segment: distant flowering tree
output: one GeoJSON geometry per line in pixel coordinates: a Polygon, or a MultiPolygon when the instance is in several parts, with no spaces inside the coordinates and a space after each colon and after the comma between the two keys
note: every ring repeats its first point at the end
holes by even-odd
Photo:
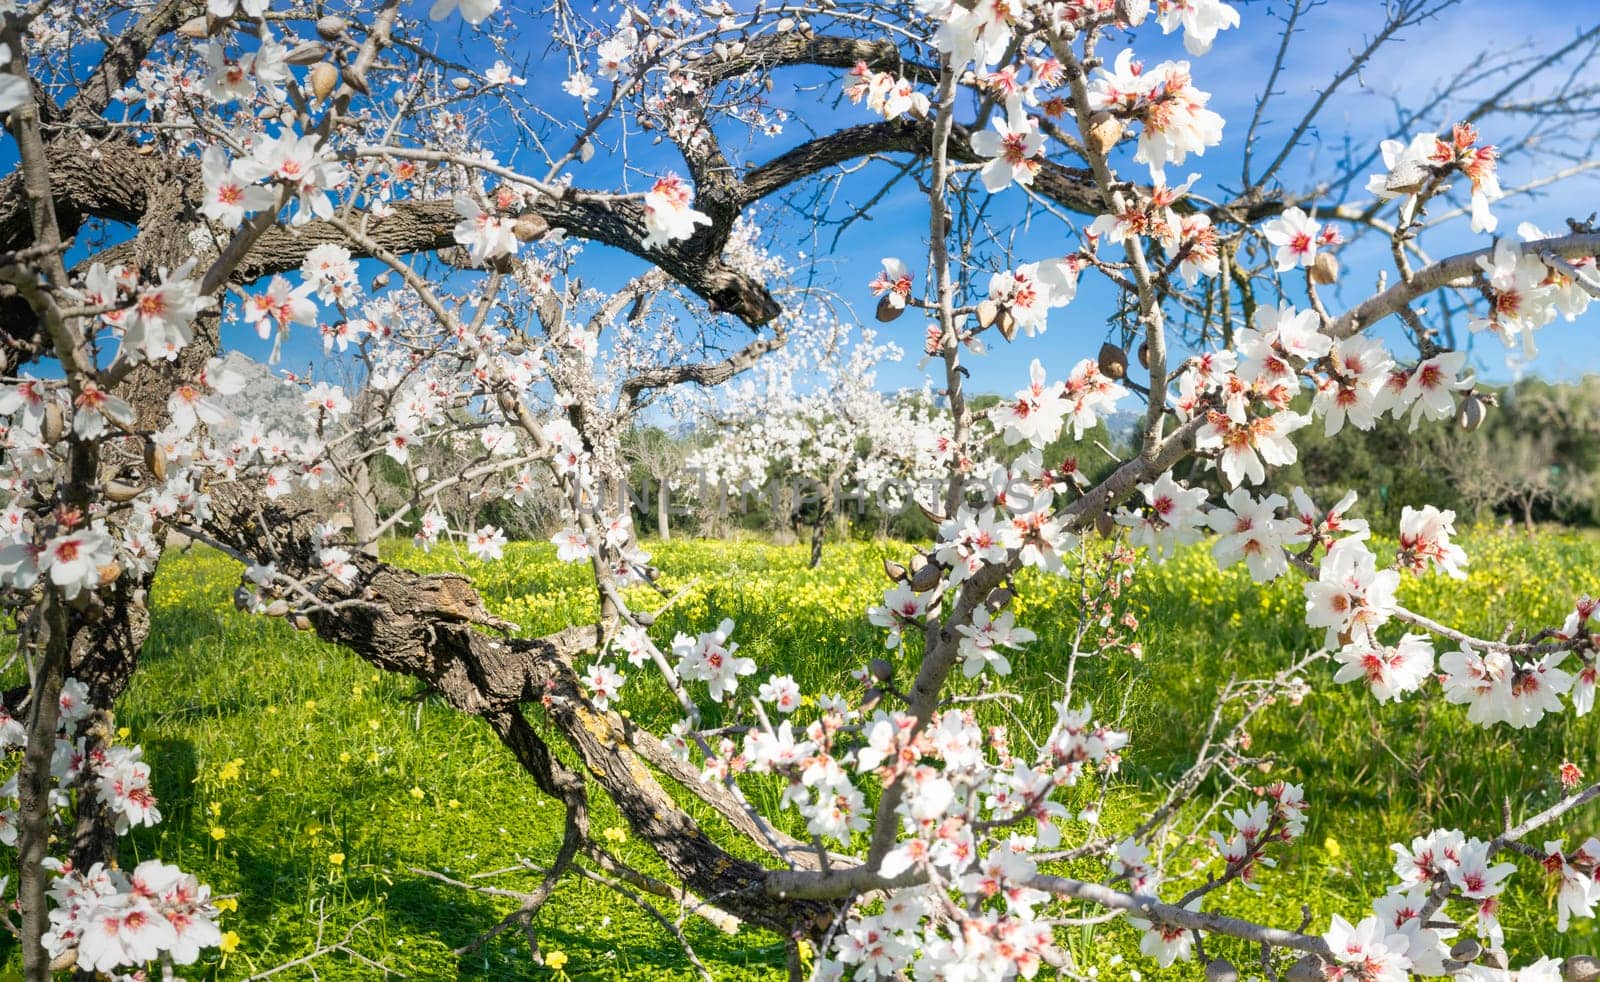
{"type": "MultiPolygon", "coordinates": [[[[856,336],[825,314],[798,319],[791,328],[787,345],[702,410],[702,425],[718,435],[712,444],[691,454],[687,464],[696,493],[708,494],[720,502],[759,492],[778,508],[788,507],[792,514],[774,516],[780,521],[810,524],[811,565],[821,563],[823,538],[830,518],[848,508],[870,502],[886,515],[935,501],[950,477],[938,445],[949,433],[949,423],[926,393],[885,393],[878,387],[879,366],[903,357],[898,345],[878,342],[876,332],[866,329],[856,336]]],[[[978,469],[970,458],[960,462],[964,472],[978,469]]]]}
{"type": "MultiPolygon", "coordinates": [[[[1592,958],[1508,967],[1501,901],[1508,882],[1544,876],[1563,931],[1598,903],[1600,840],[1557,831],[1600,792],[1564,770],[1568,793],[1543,810],[1487,808],[1474,829],[1437,829],[1394,847],[1394,882],[1371,906],[1312,923],[1267,923],[1230,912],[1220,888],[1257,876],[1301,836],[1318,788],[1248,781],[1250,724],[1272,703],[1340,682],[1366,684],[1376,701],[1442,697],[1485,726],[1544,725],[1592,709],[1599,638],[1587,598],[1561,623],[1472,637],[1396,600],[1404,577],[1462,575],[1452,513],[1415,502],[1402,516],[1399,545],[1381,547],[1351,509],[1272,490],[1273,471],[1296,461],[1296,434],[1319,424],[1330,436],[1386,416],[1473,428],[1486,411],[1455,340],[1455,323],[1528,351],[1545,325],[1579,317],[1599,290],[1600,234],[1575,216],[1561,235],[1526,226],[1435,259],[1437,241],[1494,231],[1518,194],[1584,171],[1598,108],[1592,77],[1595,27],[1545,54],[1490,52],[1435,100],[1402,109],[1392,138],[1292,174],[1296,154],[1331,95],[1446,0],[1392,0],[1369,40],[1263,164],[1269,104],[1313,0],[1292,0],[1232,185],[1210,201],[1168,170],[1215,159],[1226,128],[1195,68],[1104,46],[1131,36],[1144,51],[1172,32],[1204,56],[1224,30],[1259,28],[1222,0],[922,0],[513,10],[499,0],[190,0],[0,6],[0,113],[17,163],[0,188],[1,584],[27,682],[3,696],[0,843],[16,850],[4,921],[21,940],[25,975],[172,973],[220,941],[207,888],[161,860],[117,865],[116,835],[159,819],[138,749],[118,743],[111,715],[149,633],[148,586],[170,529],[239,561],[238,601],[427,683],[457,710],[482,718],[544,793],[566,806],[564,836],[547,881],[492,932],[528,925],[557,880],[580,867],[786,939],[794,976],[1000,979],[1088,972],[1057,936],[1062,927],[1124,916],[1142,932],[1141,950],[1157,967],[1205,957],[1213,979],[1238,977],[1224,953],[1250,952],[1267,978],[1376,981],[1452,974],[1482,980],[1594,978],[1592,958]],[[913,182],[926,206],[927,256],[857,271],[883,322],[914,313],[940,412],[896,425],[908,469],[949,479],[925,504],[937,539],[904,561],[887,563],[885,603],[861,614],[886,631],[853,682],[803,693],[782,665],[758,665],[731,620],[667,639],[623,589],[655,581],[621,495],[621,434],[640,412],[753,369],[805,321],[805,240],[764,202],[839,224],[874,215],[890,189],[913,182]],[[1258,579],[1305,577],[1305,623],[1326,632],[1273,678],[1220,682],[1214,724],[1136,824],[1103,820],[1112,782],[1137,737],[1073,690],[1089,660],[1137,653],[1125,587],[1177,545],[1216,534],[1213,555],[1258,579]],[[494,523],[453,528],[442,495],[509,504],[555,499],[566,509],[558,556],[592,572],[596,617],[537,639],[493,618],[467,580],[403,570],[367,551],[402,521],[425,547],[449,540],[491,562],[507,543],[494,523]],[[324,345],[311,376],[299,376],[307,431],[295,437],[246,419],[223,441],[214,435],[239,385],[217,358],[233,337],[290,347],[301,335],[324,345]],[[383,455],[405,472],[405,505],[359,531],[324,521],[295,502],[383,455]],[[1013,605],[1026,568],[1079,583],[1069,648],[1050,655],[1050,675],[1013,605]],[[1043,450],[1141,404],[1135,454],[1093,486],[1043,450]],[[988,342],[1034,346],[1026,387],[985,414],[968,406],[966,361],[988,342]],[[1099,353],[1055,354],[1039,338],[1090,277],[1117,297],[1099,353]],[[591,831],[590,791],[597,788],[678,883],[633,869],[591,831]],[[640,674],[657,676],[682,717],[659,733],[616,711],[640,674]],[[987,709],[1013,686],[1053,686],[1054,714],[1044,727],[1016,729],[987,709]],[[814,102],[819,77],[870,120],[807,108],[802,138],[770,151],[794,104],[814,102]],[[1339,268],[1359,243],[1381,243],[1394,280],[1362,295],[1339,268]],[[537,45],[565,84],[526,87],[509,63],[537,45]],[[584,286],[599,251],[637,260],[631,281],[584,286]],[[1215,469],[1227,492],[1216,500],[1173,469],[1184,461],[1215,469]],[[449,445],[461,464],[439,475],[412,448],[449,445]],[[719,838],[690,815],[689,798],[714,809],[735,841],[719,838]],[[889,176],[865,195],[829,195],[831,185],[889,176]],[[1525,181],[1505,187],[1499,162],[1519,157],[1525,181]],[[1012,459],[983,463],[980,447],[1012,447],[1012,459]],[[772,96],[792,75],[814,94],[772,96]]],[[[816,389],[797,380],[792,408],[763,423],[799,468],[884,423],[882,402],[803,415],[816,389]]]]}

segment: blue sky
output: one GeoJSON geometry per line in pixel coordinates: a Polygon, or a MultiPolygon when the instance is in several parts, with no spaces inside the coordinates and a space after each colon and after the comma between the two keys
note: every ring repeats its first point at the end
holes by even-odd
{"type": "MultiPolygon", "coordinates": [[[[1466,0],[1425,25],[1411,29],[1331,101],[1318,128],[1293,152],[1281,175],[1292,191],[1306,188],[1308,173],[1325,175],[1345,146],[1369,147],[1388,131],[1394,102],[1413,103],[1482,50],[1506,51],[1525,44],[1549,51],[1600,18],[1586,3],[1525,0],[1466,0]]],[[[868,324],[874,304],[866,285],[883,256],[896,255],[920,274],[927,255],[927,201],[906,181],[834,243],[831,228],[817,233],[795,215],[757,214],[787,255],[813,262],[814,282],[841,295],[868,324]]],[[[1223,145],[1168,171],[1172,180],[1199,171],[1198,192],[1219,197],[1238,183],[1243,139],[1278,43],[1278,2],[1238,3],[1243,25],[1220,36],[1210,54],[1191,60],[1196,86],[1212,94],[1211,106],[1226,118],[1223,145]]],[[[1272,155],[1326,82],[1348,61],[1348,52],[1381,23],[1383,4],[1377,0],[1330,0],[1304,17],[1261,132],[1257,168],[1272,155]]],[[[1074,304],[1053,312],[1046,334],[1007,345],[997,339],[989,354],[969,360],[974,391],[1010,391],[1022,384],[1029,361],[1036,356],[1062,376],[1078,358],[1092,356],[1106,336],[1106,314],[1114,308],[1112,289],[1094,274],[1087,274],[1074,304]]],[[[779,74],[771,102],[795,113],[781,136],[728,147],[746,161],[761,162],[820,132],[873,119],[864,109],[838,104],[839,73],[808,71],[779,74]]],[[[1512,198],[1494,207],[1506,235],[1525,219],[1551,229],[1600,207],[1600,178],[1593,173],[1567,181],[1557,193],[1512,198]]],[[[523,21],[522,36],[509,47],[527,80],[526,98],[556,116],[576,114],[579,103],[558,87],[571,66],[544,50],[538,25],[523,21]]],[[[1600,336],[1582,320],[1573,326],[1559,321],[1540,332],[1541,354],[1529,369],[1548,378],[1568,379],[1600,369],[1600,336]]],[[[1022,229],[1024,197],[1013,188],[991,204],[998,223],[1017,229],[1018,261],[1061,255],[1076,244],[1053,218],[1022,229]]],[[[906,360],[879,372],[885,388],[918,387],[924,377],[915,364],[925,321],[911,313],[880,332],[909,350],[906,360]]],[[[442,52],[486,69],[498,57],[477,33],[454,18],[440,25],[425,24],[442,52]]],[[[642,269],[641,262],[616,250],[591,245],[578,270],[590,286],[616,286],[642,269]]],[[[1336,310],[1373,282],[1386,250],[1350,249],[1344,255],[1346,295],[1327,298],[1336,310]]],[[[683,169],[674,152],[634,137],[628,147],[632,189],[643,190],[643,175],[683,169]]],[[[1128,39],[1145,63],[1188,58],[1178,40],[1148,25],[1128,39]]],[[[610,189],[623,178],[621,160],[603,153],[571,172],[579,186],[610,189]]],[[[1464,219],[1425,240],[1434,256],[1489,244],[1489,237],[1471,235],[1464,219]]],[[[1473,339],[1474,366],[1490,380],[1510,378],[1504,350],[1491,336],[1473,339]]],[[[302,329],[285,347],[282,368],[301,369],[320,357],[320,341],[302,329]]],[[[876,191],[888,168],[876,164],[842,184],[839,202],[859,201],[876,191]]],[[[509,142],[495,148],[504,162],[542,174],[538,154],[509,142]]],[[[1475,93],[1463,93],[1422,128],[1446,130],[1475,93]]],[[[262,358],[268,351],[248,330],[228,330],[227,344],[262,358]]],[[[1508,188],[1529,176],[1509,166],[1501,179],[1508,188]]],[[[1146,168],[1125,160],[1123,175],[1143,180],[1146,168]]],[[[1491,122],[1482,133],[1488,143],[1507,138],[1491,122]]],[[[1108,62],[1125,42],[1120,40],[1101,48],[1108,62]]],[[[0,164],[15,158],[8,140],[0,164]]]]}
{"type": "MultiPolygon", "coordinates": [[[[1311,187],[1310,175],[1327,176],[1347,146],[1359,152],[1390,132],[1395,103],[1415,104],[1483,50],[1554,49],[1600,18],[1587,4],[1500,0],[1467,0],[1424,25],[1409,29],[1333,99],[1279,174],[1292,191],[1311,187]]],[[[1278,45],[1281,3],[1239,3],[1243,26],[1220,36],[1210,55],[1191,59],[1196,86],[1213,94],[1211,104],[1227,120],[1222,145],[1168,172],[1174,181],[1199,171],[1197,191],[1217,198],[1239,183],[1244,137],[1278,45]]],[[[865,285],[883,256],[895,255],[919,273],[927,256],[926,201],[908,180],[876,206],[871,220],[856,223],[834,242],[832,228],[815,233],[794,216],[766,216],[763,222],[793,253],[816,257],[815,282],[839,293],[870,324],[873,301],[865,285]]],[[[1333,0],[1304,16],[1259,136],[1256,171],[1272,158],[1304,111],[1382,20],[1382,4],[1373,0],[1333,0]]],[[[1110,285],[1089,273],[1073,305],[1053,312],[1047,333],[1007,345],[997,339],[989,354],[969,360],[975,391],[1010,391],[1025,381],[1028,361],[1037,356],[1058,375],[1099,348],[1114,301],[1110,285]]],[[[1585,217],[1600,204],[1600,178],[1591,173],[1572,179],[1550,194],[1509,198],[1495,207],[1502,234],[1512,234],[1521,220],[1560,230],[1564,217],[1585,217]]],[[[873,119],[864,109],[836,104],[840,81],[809,70],[780,75],[772,99],[821,132],[873,119]]],[[[1567,380],[1600,369],[1600,339],[1588,324],[1556,322],[1540,333],[1541,354],[1525,371],[1567,380]]],[[[1024,197],[1013,188],[991,206],[995,216],[1018,231],[1018,262],[1059,254],[1073,248],[1073,239],[1051,218],[1021,232],[1024,197]]],[[[1386,243],[1346,249],[1343,294],[1325,298],[1336,310],[1355,300],[1388,263],[1386,243]]],[[[879,372],[886,388],[917,387],[924,377],[915,364],[925,321],[911,313],[880,331],[910,351],[905,361],[879,372]]],[[[1148,26],[1127,39],[1101,48],[1108,62],[1125,42],[1147,63],[1188,58],[1178,40],[1148,26]]],[[[586,283],[620,283],[639,269],[637,261],[613,251],[593,247],[584,259],[586,283]]],[[[532,61],[527,65],[531,88],[553,107],[577,103],[557,88],[569,69],[565,61],[532,61]]],[[[1429,233],[1424,243],[1435,257],[1489,244],[1490,237],[1472,235],[1465,219],[1429,233]]],[[[1468,338],[1478,373],[1495,382],[1513,377],[1504,349],[1494,337],[1468,338]]],[[[779,138],[758,138],[743,154],[757,163],[809,138],[806,126],[795,118],[779,138]]],[[[877,165],[843,183],[838,201],[860,201],[877,190],[888,166],[877,165]]],[[[1480,92],[1459,92],[1418,130],[1447,130],[1480,92]]],[[[574,173],[580,185],[599,187],[617,179],[616,161],[599,159],[574,173]]],[[[671,154],[633,144],[630,162],[643,169],[682,167],[671,154]]],[[[1509,189],[1533,175],[1508,162],[1501,181],[1509,189]]],[[[1489,123],[1481,136],[1495,143],[1518,131],[1489,123]]],[[[1125,160],[1122,174],[1143,180],[1145,168],[1125,160]]],[[[1350,201],[1366,199],[1357,180],[1350,201]]],[[[1391,323],[1383,333],[1392,341],[1399,337],[1391,323]]]]}

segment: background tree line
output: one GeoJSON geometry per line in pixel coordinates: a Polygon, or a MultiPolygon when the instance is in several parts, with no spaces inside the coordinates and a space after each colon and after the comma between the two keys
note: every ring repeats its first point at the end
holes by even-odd
{"type": "MultiPolygon", "coordinates": [[[[1300,460],[1275,474],[1275,491],[1303,486],[1316,502],[1333,501],[1345,487],[1364,489],[1359,511],[1380,529],[1393,529],[1404,506],[1426,500],[1455,510],[1462,522],[1534,524],[1547,521],[1575,527],[1600,527],[1600,376],[1588,376],[1572,384],[1532,379],[1477,390],[1491,405],[1477,433],[1460,426],[1408,428],[1408,419],[1383,418],[1370,432],[1355,431],[1330,441],[1315,424],[1300,437],[1300,460]]],[[[718,490],[694,466],[695,454],[716,443],[719,434],[707,426],[672,428],[639,423],[626,434],[622,444],[639,532],[666,539],[676,534],[717,536],[743,532],[789,541],[821,522],[834,537],[931,537],[935,528],[915,503],[843,479],[837,498],[821,514],[822,502],[798,489],[807,487],[804,468],[779,458],[767,461],[767,482],[760,488],[718,490]]],[[[1103,421],[1083,442],[1061,440],[1045,449],[1045,464],[1057,468],[1069,459],[1089,481],[1099,480],[1132,452],[1133,417],[1103,421]]],[[[543,538],[555,527],[556,507],[512,507],[463,492],[449,502],[452,520],[465,526],[493,522],[515,537],[543,538]]],[[[409,499],[404,469],[380,459],[373,470],[377,512],[385,514],[409,499]]],[[[1195,459],[1182,477],[1216,490],[1220,477],[1203,460],[1195,459]]],[[[885,450],[863,433],[852,452],[859,462],[882,460],[885,450]]],[[[439,446],[426,449],[436,473],[451,467],[458,448],[439,446]]],[[[994,438],[986,449],[987,460],[1006,460],[1017,452],[994,438]]],[[[971,401],[975,412],[993,407],[1001,397],[987,394],[971,401]]],[[[885,403],[928,401],[924,392],[885,397],[885,403]]],[[[873,481],[885,474],[880,466],[859,469],[873,481]]],[[[930,405],[918,407],[925,414],[939,411],[930,405]]]]}

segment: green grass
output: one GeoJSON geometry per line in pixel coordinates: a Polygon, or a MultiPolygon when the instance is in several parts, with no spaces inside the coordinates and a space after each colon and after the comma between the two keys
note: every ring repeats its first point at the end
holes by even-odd
{"type": "MultiPolygon", "coordinates": [[[[560,832],[560,809],[524,778],[485,726],[417,693],[413,681],[389,676],[280,622],[235,613],[229,601],[238,570],[215,553],[193,551],[166,559],[153,594],[154,629],[140,670],[117,713],[155,769],[165,822],[126,839],[125,866],[154,855],[179,864],[239,903],[222,921],[240,940],[231,955],[212,954],[189,978],[237,979],[303,954],[362,921],[351,947],[415,979],[545,977],[514,932],[461,959],[452,954],[513,907],[415,874],[414,866],[460,877],[551,858],[560,832]]],[[[1451,824],[1484,838],[1496,833],[1503,800],[1521,817],[1555,798],[1557,766],[1566,758],[1595,775],[1597,724],[1564,715],[1533,731],[1478,730],[1436,695],[1381,707],[1359,686],[1333,686],[1329,663],[1312,667],[1313,695],[1300,705],[1273,705],[1253,730],[1252,753],[1277,755],[1271,776],[1304,783],[1312,806],[1308,835],[1262,875],[1259,895],[1237,884],[1212,895],[1209,906],[1295,928],[1306,900],[1320,931],[1334,910],[1354,919],[1392,881],[1387,843],[1451,824]]],[[[1318,643],[1302,622],[1298,580],[1255,587],[1241,567],[1219,573],[1203,549],[1189,549],[1166,566],[1147,568],[1121,603],[1141,620],[1142,661],[1122,655],[1082,665],[1075,702],[1093,698],[1102,718],[1115,718],[1131,685],[1121,722],[1134,736],[1105,821],[1108,830],[1137,821],[1160,787],[1188,763],[1221,679],[1269,674],[1318,643]]],[[[847,685],[844,673],[882,651],[882,639],[861,614],[883,586],[880,558],[908,551],[893,543],[829,546],[823,570],[805,570],[805,550],[748,543],[673,542],[653,548],[670,588],[688,589],[655,629],[659,638],[736,619],[736,638],[763,667],[792,672],[809,690],[847,685]]],[[[1436,578],[1406,581],[1403,600],[1468,630],[1496,637],[1513,620],[1536,627],[1558,622],[1579,592],[1600,592],[1600,543],[1571,535],[1539,540],[1483,532],[1466,540],[1474,574],[1464,586],[1436,578]]],[[[535,923],[544,950],[565,952],[569,977],[684,978],[689,970],[670,937],[637,908],[601,887],[568,878],[535,923]]],[[[396,549],[392,559],[428,569],[466,569],[496,612],[535,633],[556,629],[591,610],[582,566],[557,564],[548,545],[518,545],[501,564],[480,565],[451,552],[396,549]]],[[[1073,616],[1066,581],[1027,579],[1018,618],[1041,636],[1016,662],[1018,678],[1035,682],[1016,719],[1025,728],[1045,720],[1073,616]]],[[[1565,938],[1549,929],[1543,878],[1527,863],[1503,916],[1512,945],[1522,956],[1593,949],[1592,924],[1580,921],[1565,938]]],[[[782,947],[768,934],[725,935],[691,917],[687,936],[718,978],[782,978],[782,947]]],[[[1136,967],[1148,978],[1198,978],[1197,969],[1160,972],[1138,957],[1131,930],[1116,926],[1061,930],[1060,941],[1113,979],[1136,967]]],[[[677,718],[662,687],[636,671],[621,704],[658,730],[677,718]]],[[[321,979],[372,978],[373,969],[336,954],[314,963],[321,979]]],[[[647,849],[631,838],[616,847],[630,860],[657,871],[647,849]]],[[[1597,830],[1593,809],[1570,825],[1569,844],[1597,830]]],[[[517,872],[484,883],[526,889],[538,880],[517,872]]],[[[621,824],[596,794],[595,828],[621,824]]],[[[1252,952],[1215,947],[1253,965],[1252,952]]]]}

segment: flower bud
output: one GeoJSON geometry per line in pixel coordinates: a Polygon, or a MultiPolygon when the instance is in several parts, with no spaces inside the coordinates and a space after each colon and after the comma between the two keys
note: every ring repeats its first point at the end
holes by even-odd
{"type": "Polygon", "coordinates": [[[388,287],[391,281],[391,271],[385,270],[376,275],[373,280],[371,286],[372,292],[380,291],[388,287]]]}
{"type": "Polygon", "coordinates": [[[1128,365],[1127,354],[1122,348],[1109,342],[1105,342],[1099,352],[1098,365],[1100,372],[1107,377],[1114,380],[1120,380],[1125,377],[1128,365]]]}
{"type": "Polygon", "coordinates": [[[1101,111],[1090,117],[1087,136],[1089,148],[1096,153],[1103,156],[1110,152],[1120,141],[1124,133],[1124,127],[1121,121],[1107,112],[1101,111]]]}
{"type": "Polygon", "coordinates": [[[345,34],[348,24],[344,18],[328,14],[315,22],[315,29],[322,38],[329,41],[336,40],[345,34]]]}
{"type": "Polygon", "coordinates": [[[308,41],[297,45],[286,54],[285,60],[289,65],[302,66],[312,65],[325,59],[328,53],[328,46],[320,41],[308,41]]]}
{"type": "Polygon", "coordinates": [[[61,440],[65,429],[65,420],[64,411],[58,402],[50,401],[45,404],[44,418],[41,427],[41,434],[47,444],[53,444],[61,440]]]}
{"type": "Polygon", "coordinates": [[[166,452],[156,440],[145,440],[144,445],[144,466],[157,481],[166,481],[166,452]]]}
{"type": "Polygon", "coordinates": [[[345,66],[341,73],[342,80],[353,90],[363,95],[370,95],[370,91],[365,79],[364,72],[358,69],[354,64],[345,66]]]}
{"type": "Polygon", "coordinates": [[[127,483],[115,480],[110,480],[105,483],[103,491],[106,498],[116,503],[123,503],[129,501],[138,496],[141,492],[140,488],[127,483]]]}
{"type": "Polygon", "coordinates": [[[548,222],[540,216],[532,213],[526,213],[519,217],[513,225],[513,232],[520,242],[530,242],[543,236],[549,229],[548,222]]]}
{"type": "Polygon", "coordinates": [[[465,77],[458,76],[451,79],[451,84],[454,89],[459,92],[465,92],[472,88],[473,84],[471,80],[465,77]]]}
{"type": "Polygon", "coordinates": [[[331,62],[321,61],[312,67],[309,73],[309,79],[311,91],[317,100],[326,100],[338,83],[339,71],[331,62]]]}
{"type": "Polygon", "coordinates": [[[921,593],[931,590],[938,585],[943,576],[943,569],[936,563],[927,563],[915,572],[910,580],[910,588],[915,592],[921,593]]]}
{"type": "Polygon", "coordinates": [[[1009,306],[1001,306],[995,320],[995,325],[997,329],[1007,342],[1013,341],[1017,329],[1015,316],[1009,306]]]}

